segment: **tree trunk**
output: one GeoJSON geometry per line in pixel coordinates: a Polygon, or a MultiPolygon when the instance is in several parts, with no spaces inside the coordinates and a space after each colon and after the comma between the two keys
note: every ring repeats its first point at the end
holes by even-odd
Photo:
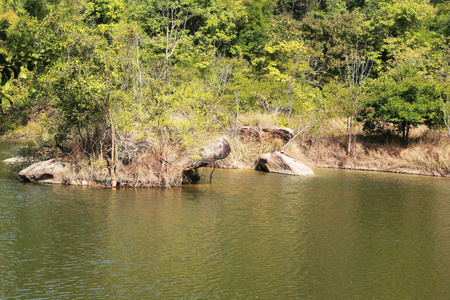
{"type": "Polygon", "coordinates": [[[408,122],[406,122],[406,135],[405,144],[408,145],[409,141],[410,124],[409,122],[408,122]]]}
{"type": "Polygon", "coordinates": [[[140,66],[139,44],[139,37],[136,33],[136,62],[138,74],[139,88],[139,120],[142,120],[142,111],[141,113],[142,105],[142,100],[143,96],[142,87],[142,74],[140,66]]]}
{"type": "Polygon", "coordinates": [[[111,186],[116,188],[117,184],[117,170],[118,154],[116,142],[116,134],[113,117],[112,112],[112,107],[110,91],[111,89],[109,79],[108,81],[108,92],[107,97],[108,101],[107,102],[109,106],[106,111],[107,113],[107,117],[109,120],[111,128],[111,171],[110,169],[111,177],[111,186]]]}
{"type": "Polygon", "coordinates": [[[406,138],[406,126],[405,122],[401,122],[402,138],[403,142],[405,142],[406,138]]]}
{"type": "Polygon", "coordinates": [[[410,122],[406,121],[402,122],[400,126],[401,126],[402,136],[403,143],[408,146],[409,140],[410,126],[411,128],[410,122]]]}
{"type": "Polygon", "coordinates": [[[117,170],[116,166],[117,166],[118,155],[116,141],[116,134],[114,126],[111,119],[111,161],[112,159],[111,168],[111,186],[116,188],[117,184],[117,170]]]}
{"type": "Polygon", "coordinates": [[[348,129],[347,127],[348,135],[348,140],[347,151],[347,155],[350,155],[351,151],[352,141],[352,137],[353,119],[353,115],[350,115],[348,121],[348,129]]]}

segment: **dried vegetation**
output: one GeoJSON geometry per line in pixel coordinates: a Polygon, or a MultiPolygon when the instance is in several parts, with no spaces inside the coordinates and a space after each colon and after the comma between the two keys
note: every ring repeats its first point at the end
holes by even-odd
{"type": "Polygon", "coordinates": [[[309,159],[316,167],[339,168],[377,171],[450,177],[450,141],[444,132],[433,130],[426,130],[422,127],[416,128],[408,145],[404,145],[399,137],[395,135],[387,134],[375,136],[366,136],[360,130],[356,136],[356,142],[351,151],[351,155],[347,155],[346,148],[346,136],[340,129],[339,125],[334,121],[327,124],[328,128],[328,132],[322,132],[311,139],[311,145],[305,146],[303,148],[309,159]]]}

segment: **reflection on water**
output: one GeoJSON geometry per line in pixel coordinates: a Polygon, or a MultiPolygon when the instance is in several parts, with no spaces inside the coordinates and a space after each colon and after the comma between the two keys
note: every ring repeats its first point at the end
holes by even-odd
{"type": "Polygon", "coordinates": [[[79,187],[49,186],[29,184],[5,176],[0,164],[0,299],[103,299],[107,298],[146,299],[207,299],[212,298],[235,299],[351,299],[445,299],[450,293],[450,181],[446,179],[403,175],[331,170],[317,170],[318,176],[296,177],[236,170],[216,170],[212,185],[206,180],[202,184],[170,189],[119,190],[79,187]]]}

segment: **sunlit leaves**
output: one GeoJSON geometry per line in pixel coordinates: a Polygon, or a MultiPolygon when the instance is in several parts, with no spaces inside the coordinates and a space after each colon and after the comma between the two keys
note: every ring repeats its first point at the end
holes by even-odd
{"type": "Polygon", "coordinates": [[[439,96],[437,91],[435,82],[423,76],[423,74],[410,66],[405,65],[397,71],[394,70],[375,80],[370,83],[369,87],[371,94],[371,100],[366,118],[366,128],[374,128],[374,124],[380,121],[393,124],[398,126],[402,126],[402,130],[411,126],[422,124],[434,125],[439,124],[440,115],[439,96]]]}
{"type": "Polygon", "coordinates": [[[84,13],[86,20],[91,20],[98,24],[109,24],[118,21],[121,17],[124,7],[122,0],[89,0],[86,4],[87,7],[84,13]]]}

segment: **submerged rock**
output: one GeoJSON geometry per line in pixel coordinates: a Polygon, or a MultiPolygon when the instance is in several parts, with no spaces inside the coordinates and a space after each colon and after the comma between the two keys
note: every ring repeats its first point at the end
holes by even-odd
{"type": "Polygon", "coordinates": [[[292,158],[281,152],[276,151],[271,153],[262,154],[260,158],[256,167],[257,170],[275,173],[285,174],[292,175],[315,175],[311,168],[304,164],[292,158]]]}
{"type": "Polygon", "coordinates": [[[50,159],[50,160],[39,162],[31,165],[25,169],[19,172],[19,176],[23,179],[27,181],[45,183],[60,184],[64,183],[64,177],[66,170],[67,172],[68,163],[64,161],[56,159],[50,159]]]}

